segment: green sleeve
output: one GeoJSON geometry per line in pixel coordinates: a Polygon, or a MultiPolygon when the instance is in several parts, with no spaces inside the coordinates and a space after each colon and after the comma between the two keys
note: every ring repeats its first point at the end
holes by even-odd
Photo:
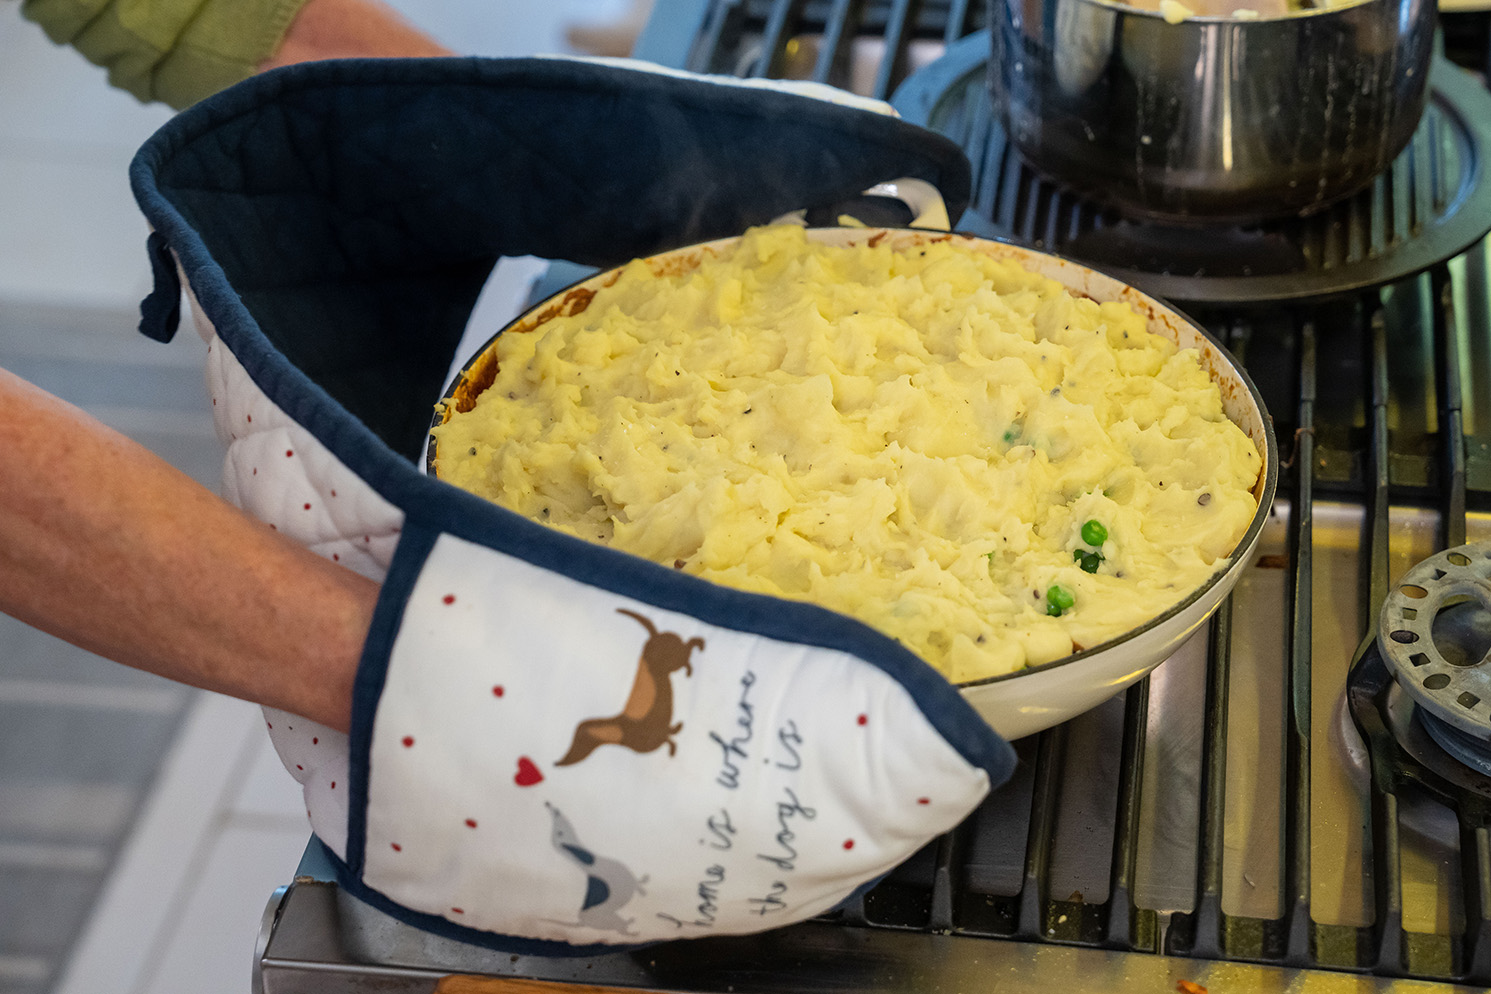
{"type": "Polygon", "coordinates": [[[161,101],[179,109],[247,77],[277,49],[289,25],[307,0],[23,0],[22,14],[41,25],[52,41],[73,46],[92,62],[108,69],[109,83],[130,92],[143,102],[161,101]]]}

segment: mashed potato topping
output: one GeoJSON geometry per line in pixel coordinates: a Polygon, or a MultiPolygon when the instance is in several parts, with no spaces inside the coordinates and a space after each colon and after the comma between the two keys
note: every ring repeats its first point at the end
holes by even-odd
{"type": "Polygon", "coordinates": [[[854,617],[897,639],[957,682],[1051,661],[1122,634],[1164,610],[1222,568],[1256,512],[1253,488],[1262,462],[1251,440],[1224,415],[1218,389],[1191,352],[1152,332],[1130,306],[1074,296],[1053,280],[948,241],[900,251],[884,246],[832,247],[811,242],[799,227],[753,229],[729,252],[682,274],[658,276],[642,261],[632,263],[578,313],[498,337],[496,378],[471,409],[436,429],[440,477],[552,527],[733,587],[816,603],[854,617]]]}

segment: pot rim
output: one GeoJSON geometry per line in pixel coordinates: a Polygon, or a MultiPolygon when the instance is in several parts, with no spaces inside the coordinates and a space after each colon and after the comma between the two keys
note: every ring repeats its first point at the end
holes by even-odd
{"type": "MultiPolygon", "coordinates": [[[[1375,4],[1397,3],[1402,0],[1352,0],[1323,7],[1293,10],[1282,15],[1266,16],[1240,17],[1235,13],[1228,15],[1206,15],[1193,13],[1177,21],[1171,21],[1159,10],[1135,6],[1115,0],[1075,0],[1075,2],[1113,10],[1128,16],[1159,20],[1178,28],[1190,24],[1203,25],[1237,25],[1241,26],[1290,22],[1328,16],[1375,4]]],[[[1183,6],[1185,0],[1178,0],[1183,6]]]]}

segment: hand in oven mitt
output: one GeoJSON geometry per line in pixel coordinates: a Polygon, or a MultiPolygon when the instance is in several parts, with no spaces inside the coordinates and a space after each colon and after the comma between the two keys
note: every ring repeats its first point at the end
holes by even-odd
{"type": "Polygon", "coordinates": [[[445,934],[517,952],[576,953],[676,938],[761,931],[827,911],[965,817],[1012,770],[1013,753],[947,682],[892,639],[816,606],[732,590],[547,529],[417,472],[433,406],[476,296],[498,257],[531,254],[601,266],[742,230],[791,210],[840,201],[879,182],[908,176],[937,185],[958,217],[968,194],[968,164],[946,139],[859,106],[753,85],[571,60],[334,61],[286,68],[245,82],[177,116],[143,147],[131,169],[136,196],[150,221],[157,288],[142,308],[146,333],[169,339],[183,275],[207,349],[214,419],[226,447],[225,496],[305,545],[384,584],[359,671],[350,737],[278,711],[265,715],[281,757],[303,785],[312,827],[332,852],[344,888],[398,917],[445,934]]]}

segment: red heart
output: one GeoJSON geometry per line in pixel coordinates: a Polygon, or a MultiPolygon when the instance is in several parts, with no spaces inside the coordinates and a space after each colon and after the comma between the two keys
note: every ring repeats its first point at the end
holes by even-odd
{"type": "Polygon", "coordinates": [[[523,756],[518,759],[517,770],[514,780],[517,785],[521,787],[533,786],[541,782],[545,777],[529,757],[523,756]]]}

